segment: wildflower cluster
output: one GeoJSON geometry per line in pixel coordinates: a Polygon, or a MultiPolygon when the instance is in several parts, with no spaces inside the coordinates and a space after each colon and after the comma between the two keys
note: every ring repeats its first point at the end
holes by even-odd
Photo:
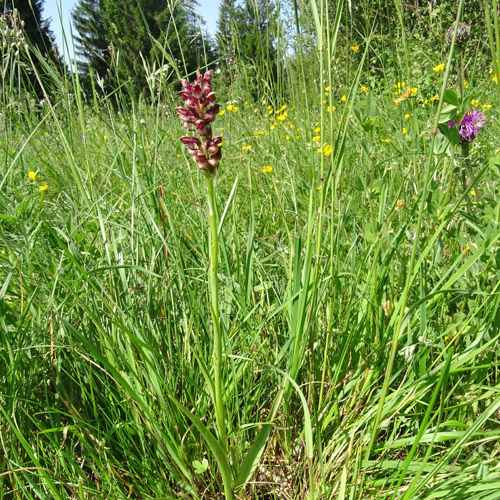
{"type": "Polygon", "coordinates": [[[394,101],[395,104],[398,105],[403,101],[409,98],[410,97],[414,96],[418,93],[418,89],[417,87],[409,88],[404,92],[402,90],[405,86],[405,82],[398,82],[395,86],[396,90],[396,94],[400,97],[397,97],[394,101]]]}
{"type": "Polygon", "coordinates": [[[179,93],[185,102],[185,107],[176,107],[179,116],[184,122],[185,129],[192,130],[192,125],[201,138],[186,136],[180,138],[181,142],[188,146],[188,151],[204,173],[214,175],[222,156],[220,147],[222,140],[222,136],[212,137],[212,131],[211,124],[219,112],[220,106],[215,103],[216,96],[211,87],[211,78],[214,70],[207,71],[203,76],[198,69],[196,81],[191,84],[185,79],[180,80],[184,88],[179,93]]]}

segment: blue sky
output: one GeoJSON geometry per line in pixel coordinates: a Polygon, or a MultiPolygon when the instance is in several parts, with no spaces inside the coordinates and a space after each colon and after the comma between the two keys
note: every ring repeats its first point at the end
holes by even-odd
{"type": "MultiPolygon", "coordinates": [[[[70,17],[70,13],[76,4],[78,0],[46,0],[44,4],[44,9],[43,14],[44,18],[51,18],[51,22],[50,27],[56,38],[56,42],[59,47],[62,55],[64,53],[66,59],[68,59],[66,49],[62,47],[62,37],[63,29],[69,41],[70,25],[69,27],[70,17]],[[63,26],[61,26],[61,19],[63,22],[63,26]]],[[[199,6],[199,13],[206,23],[206,29],[210,34],[214,34],[216,29],[216,22],[218,17],[220,0],[198,0],[199,6]]]]}

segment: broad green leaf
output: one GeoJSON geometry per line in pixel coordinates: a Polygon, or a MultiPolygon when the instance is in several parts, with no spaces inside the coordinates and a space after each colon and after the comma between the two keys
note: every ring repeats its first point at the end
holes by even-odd
{"type": "Polygon", "coordinates": [[[443,97],[443,101],[449,104],[456,106],[458,106],[459,102],[458,96],[456,92],[455,91],[451,89],[447,89],[444,94],[443,97]]]}
{"type": "Polygon", "coordinates": [[[457,109],[458,109],[456,105],[449,105],[445,107],[444,107],[441,112],[439,116],[439,120],[438,123],[440,124],[444,123],[446,124],[453,120],[457,118],[457,109]]]}

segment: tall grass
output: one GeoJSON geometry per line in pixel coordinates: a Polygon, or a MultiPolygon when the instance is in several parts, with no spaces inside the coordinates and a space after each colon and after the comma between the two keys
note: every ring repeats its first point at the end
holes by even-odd
{"type": "MultiPolygon", "coordinates": [[[[415,35],[404,30],[408,12],[396,1],[389,27],[394,36],[406,34],[402,48],[380,36],[377,17],[389,11],[384,2],[364,17],[365,31],[355,24],[351,2],[338,1],[334,10],[322,1],[284,5],[279,42],[284,60],[276,90],[266,83],[255,100],[255,82],[242,73],[232,89],[216,89],[233,105],[214,122],[214,134],[224,133],[223,159],[215,180],[214,228],[217,232],[217,282],[210,285],[217,292],[222,346],[221,385],[227,436],[222,442],[214,406],[213,325],[208,269],[215,249],[209,245],[205,182],[178,139],[184,133],[173,109],[178,103],[174,85],[164,83],[169,73],[184,73],[167,57],[149,66],[148,95],[138,101],[128,97],[126,84],[107,96],[95,82],[93,96],[85,96],[75,72],[68,77],[46,67],[54,88],[38,106],[5,82],[2,88],[2,167],[0,179],[0,367],[0,499],[70,498],[223,498],[224,485],[231,484],[234,499],[496,499],[500,488],[499,448],[498,340],[500,335],[498,153],[498,97],[482,55],[475,55],[474,72],[466,69],[467,101],[480,97],[491,119],[470,150],[475,172],[464,190],[459,176],[466,165],[437,131],[449,106],[446,90],[458,85],[454,42],[448,49],[444,73],[432,71],[444,55],[436,49],[417,78],[412,54],[424,53],[415,35]],[[419,91],[396,105],[398,81],[419,91]],[[374,81],[369,65],[390,56],[374,81]]],[[[498,32],[493,15],[484,5],[495,73],[498,32]]],[[[257,68],[257,74],[268,75],[269,66],[257,68]]]]}

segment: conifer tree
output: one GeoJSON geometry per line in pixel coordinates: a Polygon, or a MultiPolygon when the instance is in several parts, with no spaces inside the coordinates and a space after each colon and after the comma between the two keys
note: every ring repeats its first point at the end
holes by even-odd
{"type": "Polygon", "coordinates": [[[216,46],[218,55],[221,59],[221,63],[226,66],[230,64],[234,55],[234,37],[236,30],[237,21],[235,0],[222,0],[219,7],[219,17],[216,24],[217,29],[216,38],[216,46]]]}
{"type": "Polygon", "coordinates": [[[76,31],[74,38],[76,42],[76,54],[81,57],[78,61],[79,70],[84,74],[95,73],[106,82],[110,79],[105,77],[107,77],[110,65],[110,42],[107,31],[104,17],[103,0],[79,0],[71,14],[74,27],[76,31]]]}
{"type": "Polygon", "coordinates": [[[146,75],[144,68],[144,61],[149,61],[153,45],[152,39],[158,39],[160,35],[160,28],[156,19],[167,7],[167,0],[130,0],[126,2],[122,0],[102,0],[104,8],[106,29],[116,55],[119,79],[132,81],[136,89],[144,88],[146,75]]]}
{"type": "MultiPolygon", "coordinates": [[[[278,19],[274,0],[245,0],[238,3],[233,0],[222,0],[219,17],[217,24],[217,43],[218,55],[226,74],[231,74],[230,67],[234,62],[245,72],[247,80],[266,82],[267,86],[272,86],[277,76],[277,49],[276,30],[278,19]]],[[[258,93],[258,89],[255,85],[251,90],[255,98],[258,93]]]]}
{"type": "Polygon", "coordinates": [[[197,15],[198,1],[169,2],[164,11],[156,18],[161,32],[161,37],[159,41],[163,47],[169,54],[176,63],[183,74],[188,75],[192,73],[198,68],[204,66],[206,62],[210,62],[214,57],[209,38],[203,32],[204,21],[197,15]]]}

